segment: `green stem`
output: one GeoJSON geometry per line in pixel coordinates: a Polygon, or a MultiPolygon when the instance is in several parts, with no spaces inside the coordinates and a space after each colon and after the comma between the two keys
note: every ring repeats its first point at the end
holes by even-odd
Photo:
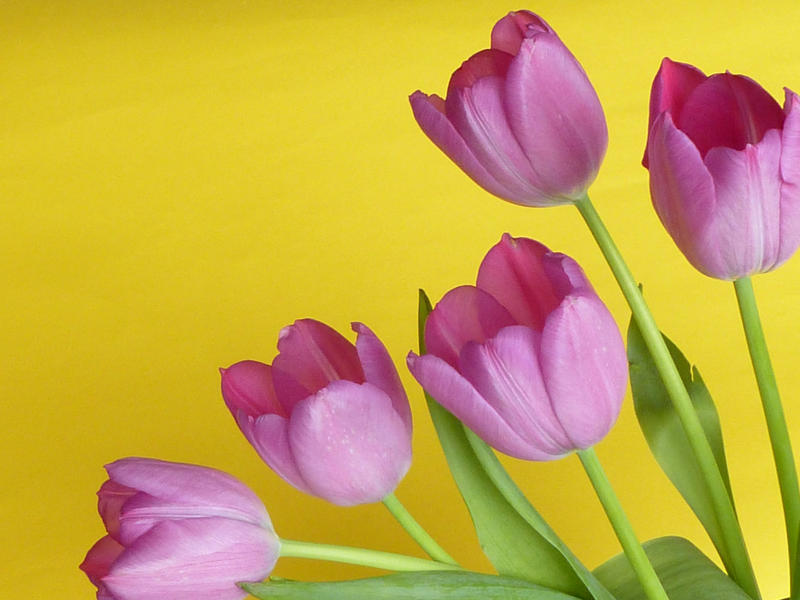
{"type": "Polygon", "coordinates": [[[772,367],[751,281],[749,276],[733,281],[747,343],[761,398],[776,467],[785,517],[790,565],[792,598],[800,596],[796,579],[796,567],[798,536],[800,528],[800,488],[788,430],[774,372],[772,367]]]}
{"type": "Polygon", "coordinates": [[[393,571],[429,571],[464,570],[458,566],[409,556],[366,549],[281,539],[280,557],[287,557],[312,559],[358,565],[393,571]]]}
{"type": "Polygon", "coordinates": [[[427,532],[413,517],[410,513],[394,494],[390,492],[382,501],[385,506],[406,531],[433,560],[454,565],[459,565],[427,532]]]}
{"type": "Polygon", "coordinates": [[[668,597],[650,561],[639,542],[627,517],[592,447],[577,453],[615,532],[626,555],[646,595],[649,600],[668,600],[668,597]]]}
{"type": "Polygon", "coordinates": [[[754,600],[761,597],[732,501],[689,395],[660,332],[637,284],[609,233],[588,197],[586,196],[575,203],[604,255],[630,307],[637,324],[684,429],[708,490],[721,531],[726,551],[720,555],[729,574],[754,600]]]}

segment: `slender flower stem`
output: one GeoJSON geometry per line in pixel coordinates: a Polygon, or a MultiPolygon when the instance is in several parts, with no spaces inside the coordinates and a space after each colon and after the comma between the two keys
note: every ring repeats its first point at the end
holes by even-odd
{"type": "Polygon", "coordinates": [[[721,556],[729,574],[752,598],[759,599],[760,595],[738,520],[730,497],[712,451],[690,397],[660,332],[636,282],[609,233],[588,197],[586,196],[575,203],[605,257],[628,303],[661,378],[681,422],[707,487],[722,534],[727,556],[721,556]]]}
{"type": "Polygon", "coordinates": [[[651,600],[668,600],[668,597],[650,561],[638,540],[626,515],[599,461],[594,449],[590,448],[576,452],[593,486],[626,555],[647,597],[651,600]]]}
{"type": "Polygon", "coordinates": [[[281,539],[280,557],[288,557],[312,559],[351,564],[364,566],[393,571],[428,571],[463,570],[460,566],[398,554],[358,548],[281,539]]]}
{"type": "Polygon", "coordinates": [[[457,561],[450,556],[426,531],[414,518],[411,514],[393,493],[389,493],[382,501],[388,510],[408,533],[431,558],[436,561],[453,565],[458,565],[457,561]]]}
{"type": "Polygon", "coordinates": [[[791,578],[792,599],[799,596],[796,568],[798,536],[800,527],[800,488],[788,430],[774,372],[772,367],[750,277],[745,277],[734,281],[734,285],[746,339],[761,398],[776,467],[784,511],[788,543],[791,578]]]}

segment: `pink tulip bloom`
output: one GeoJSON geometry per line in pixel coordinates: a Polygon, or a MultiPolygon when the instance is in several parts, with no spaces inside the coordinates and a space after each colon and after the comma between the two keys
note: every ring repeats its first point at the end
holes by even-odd
{"type": "Polygon", "coordinates": [[[255,582],[264,580],[272,570],[279,555],[280,542],[273,529],[268,513],[256,495],[237,479],[221,471],[200,466],[142,458],[125,458],[105,466],[110,478],[98,490],[98,508],[108,533],[91,548],[80,567],[98,589],[97,600],[238,600],[248,595],[235,584],[242,581],[255,582]]]}
{"type": "Polygon", "coordinates": [[[431,140],[477,183],[494,195],[514,203],[529,206],[547,206],[571,203],[582,198],[595,178],[606,150],[608,137],[605,119],[599,100],[582,67],[548,24],[540,17],[528,11],[508,13],[495,25],[491,34],[491,47],[474,55],[452,74],[445,99],[417,91],[409,97],[417,123],[431,140]]]}
{"type": "Polygon", "coordinates": [[[617,325],[575,261],[565,255],[551,252],[537,241],[506,235],[489,251],[480,267],[476,286],[461,286],[448,292],[429,315],[425,329],[426,355],[408,354],[408,365],[413,375],[434,398],[485,441],[501,452],[518,458],[541,461],[557,459],[577,449],[585,449],[602,440],[616,421],[626,389],[628,372],[626,354],[617,325]]]}
{"type": "Polygon", "coordinates": [[[352,327],[358,334],[355,346],[324,323],[304,318],[281,330],[278,343],[279,354],[270,365],[254,361],[242,361],[222,370],[222,395],[240,429],[262,458],[278,475],[298,489],[339,505],[352,505],[379,501],[394,490],[410,466],[412,425],[409,403],[393,363],[384,346],[366,326],[355,322],[352,327]]]}
{"type": "Polygon", "coordinates": [[[771,96],[750,78],[728,73],[706,76],[695,67],[664,58],[653,83],[650,101],[650,123],[647,146],[643,162],[650,172],[650,187],[653,204],[662,223],[691,264],[706,275],[723,280],[730,280],[772,270],[787,260],[800,243],[800,98],[787,88],[783,110],[771,96]]]}

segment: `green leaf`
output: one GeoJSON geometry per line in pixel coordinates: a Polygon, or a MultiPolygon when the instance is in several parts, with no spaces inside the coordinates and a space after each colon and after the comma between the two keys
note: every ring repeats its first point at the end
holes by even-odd
{"type": "MultiPolygon", "coordinates": [[[[692,509],[706,530],[725,564],[730,564],[729,558],[709,493],[677,413],[674,408],[636,323],[632,318],[628,332],[628,357],[635,410],[642,430],[652,452],[661,467],[692,509]]],[[[719,418],[711,396],[696,367],[692,367],[676,345],[664,336],[665,341],[695,408],[730,496],[730,485],[719,418]]]]}
{"type": "MultiPolygon", "coordinates": [[[[689,541],[678,537],[662,537],[645,542],[643,546],[671,600],[750,600],[749,596],[709,559],[689,541]]],[[[593,571],[619,600],[646,600],[646,597],[627,559],[623,554],[619,554],[593,571]]]]}
{"type": "Polygon", "coordinates": [[[261,599],[284,599],[345,600],[487,600],[576,600],[575,597],[516,579],[469,572],[410,572],[366,579],[332,582],[302,582],[282,580],[251,584],[244,583],[240,586],[254,596],[261,599]]]}
{"type": "MultiPolygon", "coordinates": [[[[525,519],[509,504],[489,477],[478,460],[460,421],[426,394],[429,410],[450,470],[470,513],[483,552],[501,575],[515,577],[580,597],[589,598],[588,590],[560,550],[527,523],[525,519]]],[[[424,292],[420,290],[419,318],[421,354],[424,352],[424,322],[431,310],[430,302],[424,292]]],[[[590,577],[588,570],[578,563],[590,577]]]]}

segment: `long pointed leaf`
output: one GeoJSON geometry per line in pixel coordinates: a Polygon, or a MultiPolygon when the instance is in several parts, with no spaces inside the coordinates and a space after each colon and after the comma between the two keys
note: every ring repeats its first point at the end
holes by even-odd
{"type": "MultiPolygon", "coordinates": [[[[628,331],[628,356],[635,411],[641,428],[654,456],[661,467],[692,509],[708,533],[724,564],[731,564],[709,494],[679,418],[665,389],[635,321],[632,318],[628,331]]],[[[696,367],[692,367],[676,345],[664,336],[665,341],[693,403],[710,444],[723,479],[730,495],[730,485],[719,419],[713,400],[696,367]]]]}
{"type": "MultiPolygon", "coordinates": [[[[671,600],[750,600],[747,594],[709,559],[689,541],[678,537],[662,537],[645,542],[643,546],[671,600]]],[[[594,570],[598,578],[603,581],[619,600],[646,600],[646,597],[627,559],[623,554],[619,554],[594,570]]]]}
{"type": "Polygon", "coordinates": [[[316,600],[528,600],[578,600],[574,597],[517,579],[467,572],[411,572],[357,580],[332,582],[304,582],[284,580],[253,584],[241,584],[242,588],[259,599],[316,600]]]}
{"type": "MultiPolygon", "coordinates": [[[[519,578],[583,598],[590,597],[587,589],[561,551],[532,527],[506,500],[484,470],[474,453],[461,422],[426,394],[429,411],[452,474],[471,516],[482,549],[490,561],[500,574],[519,578]]],[[[424,323],[431,309],[427,296],[420,290],[419,318],[420,334],[420,350],[424,352],[424,323]]]]}

